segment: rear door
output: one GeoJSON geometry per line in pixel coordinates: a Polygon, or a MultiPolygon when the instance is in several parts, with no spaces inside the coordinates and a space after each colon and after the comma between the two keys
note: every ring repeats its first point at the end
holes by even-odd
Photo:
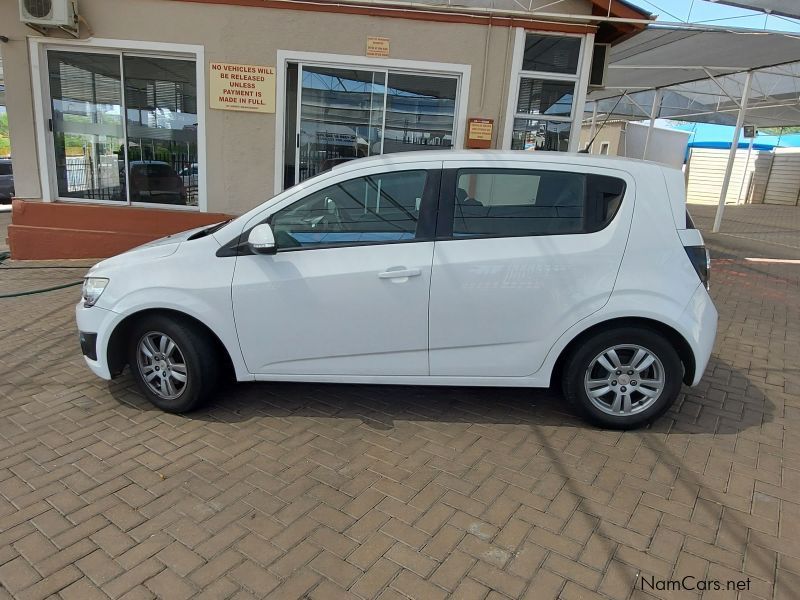
{"type": "Polygon", "coordinates": [[[430,296],[430,374],[442,376],[515,377],[531,375],[539,369],[552,345],[570,326],[601,308],[610,296],[626,244],[632,214],[635,191],[631,176],[616,170],[597,171],[566,164],[519,162],[474,163],[453,161],[444,164],[430,296]]]}

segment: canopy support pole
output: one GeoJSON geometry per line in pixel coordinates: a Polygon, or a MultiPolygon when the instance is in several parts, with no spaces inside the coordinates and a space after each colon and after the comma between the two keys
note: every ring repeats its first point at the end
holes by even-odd
{"type": "Polygon", "coordinates": [[[647,160],[647,155],[650,142],[656,119],[657,119],[661,109],[662,93],[662,89],[656,89],[653,99],[650,115],[650,119],[645,141],[642,160],[647,160]]]}
{"type": "Polygon", "coordinates": [[[727,194],[738,148],[738,143],[747,109],[753,76],[753,71],[748,71],[746,76],[736,123],[723,181],[713,227],[712,232],[716,233],[720,230],[725,204],[727,194]]]}
{"type": "MultiPolygon", "coordinates": [[[[595,136],[596,130],[596,122],[598,110],[598,102],[595,100],[592,113],[590,129],[589,136],[589,141],[591,142],[595,136]]],[[[586,152],[591,150],[591,143],[585,148],[586,152]]]]}

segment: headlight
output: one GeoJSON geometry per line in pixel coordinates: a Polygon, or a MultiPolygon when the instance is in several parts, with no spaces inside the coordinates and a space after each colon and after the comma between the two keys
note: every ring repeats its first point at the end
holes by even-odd
{"type": "Polygon", "coordinates": [[[82,290],[82,296],[85,307],[90,307],[94,305],[100,297],[109,282],[108,278],[89,277],[84,279],[82,290]]]}

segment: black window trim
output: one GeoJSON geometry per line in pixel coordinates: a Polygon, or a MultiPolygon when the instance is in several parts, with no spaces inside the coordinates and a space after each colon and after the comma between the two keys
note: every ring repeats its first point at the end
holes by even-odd
{"type": "MultiPolygon", "coordinates": [[[[367,175],[357,175],[351,179],[408,171],[425,171],[427,175],[420,206],[417,228],[414,237],[410,239],[321,244],[310,246],[286,248],[277,247],[276,254],[303,251],[368,246],[405,244],[434,241],[439,200],[441,196],[441,190],[442,168],[411,168],[409,169],[389,170],[367,175]]],[[[246,229],[238,236],[218,249],[216,253],[216,257],[224,257],[254,255],[247,243],[250,232],[257,225],[270,222],[276,212],[246,229]]],[[[303,200],[316,191],[302,196],[281,210],[303,200]]]]}
{"type": "Polygon", "coordinates": [[[441,180],[438,217],[436,225],[435,241],[468,240],[531,237],[543,237],[573,235],[584,235],[601,231],[615,221],[627,194],[628,188],[627,181],[621,177],[603,173],[598,173],[557,169],[545,169],[533,164],[517,167],[487,167],[465,165],[443,169],[441,180]],[[586,175],[587,181],[594,176],[610,177],[623,181],[622,200],[615,214],[607,222],[602,223],[598,217],[595,203],[590,201],[589,194],[587,189],[584,200],[585,217],[583,230],[576,232],[553,233],[507,234],[484,235],[480,234],[466,234],[457,236],[453,235],[455,201],[458,178],[458,173],[465,170],[486,173],[506,173],[510,171],[544,171],[558,173],[586,175]]]}

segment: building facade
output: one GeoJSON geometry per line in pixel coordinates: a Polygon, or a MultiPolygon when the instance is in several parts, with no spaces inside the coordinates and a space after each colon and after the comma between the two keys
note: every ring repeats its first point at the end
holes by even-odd
{"type": "Polygon", "coordinates": [[[44,36],[21,22],[16,1],[0,3],[0,33],[10,40],[0,45],[3,57],[16,193],[9,239],[14,258],[103,257],[165,234],[242,213],[279,192],[343,161],[370,155],[413,150],[479,147],[511,149],[577,150],[595,43],[612,43],[641,29],[649,16],[617,0],[561,0],[555,13],[473,8],[423,7],[399,3],[334,3],[279,0],[79,0],[79,39],[49,29],[44,36]]]}

